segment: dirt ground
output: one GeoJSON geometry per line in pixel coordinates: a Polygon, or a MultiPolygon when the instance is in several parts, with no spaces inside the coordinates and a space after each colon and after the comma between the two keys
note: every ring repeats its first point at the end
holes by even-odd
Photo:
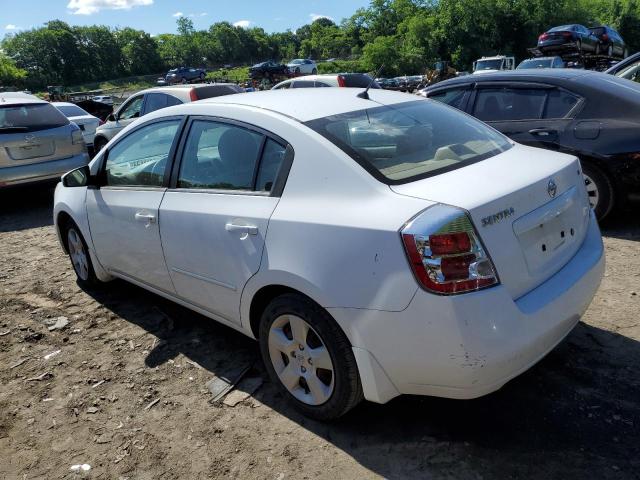
{"type": "Polygon", "coordinates": [[[258,359],[257,344],[235,332],[119,280],[98,291],[84,292],[77,286],[71,265],[58,245],[51,219],[51,191],[23,192],[0,195],[0,478],[199,479],[203,478],[286,479],[419,478],[423,479],[564,478],[640,478],[640,220],[637,209],[620,214],[603,226],[608,264],[601,288],[585,317],[568,338],[540,363],[495,393],[472,402],[402,396],[385,405],[364,403],[338,422],[327,425],[308,420],[290,408],[268,379],[253,396],[234,407],[213,404],[205,382],[239,364],[255,361],[254,374],[265,375],[258,359]],[[69,324],[62,329],[48,330],[62,316],[69,324]],[[72,472],[70,467],[81,464],[91,465],[89,472],[72,472]]]}

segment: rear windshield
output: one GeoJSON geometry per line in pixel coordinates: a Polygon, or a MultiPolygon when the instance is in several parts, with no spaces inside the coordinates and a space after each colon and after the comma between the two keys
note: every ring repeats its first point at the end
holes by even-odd
{"type": "Polygon", "coordinates": [[[316,119],[305,124],[339,147],[379,180],[389,184],[407,183],[418,179],[436,175],[486,159],[509,149],[511,144],[506,137],[476,119],[435,101],[420,100],[386,106],[377,106],[367,109],[316,119]]]}
{"type": "Polygon", "coordinates": [[[516,68],[521,69],[529,69],[544,68],[551,67],[553,59],[533,59],[529,60],[525,60],[516,68]]]}
{"type": "Polygon", "coordinates": [[[604,27],[596,27],[588,29],[596,35],[600,35],[606,32],[604,27]]]}
{"type": "Polygon", "coordinates": [[[0,106],[0,133],[13,132],[31,132],[64,126],[69,123],[66,117],[52,105],[47,103],[28,104],[5,106],[0,106]]]}
{"type": "Polygon", "coordinates": [[[86,111],[79,107],[75,105],[60,105],[55,107],[62,112],[65,116],[70,117],[86,116],[89,115],[86,111]]]}
{"type": "MultiPolygon", "coordinates": [[[[352,74],[350,75],[341,75],[344,80],[346,88],[347,87],[364,88],[368,87],[371,83],[373,79],[369,75],[363,74],[352,74]]],[[[371,86],[372,89],[376,89],[381,88],[375,81],[371,86]]]]}

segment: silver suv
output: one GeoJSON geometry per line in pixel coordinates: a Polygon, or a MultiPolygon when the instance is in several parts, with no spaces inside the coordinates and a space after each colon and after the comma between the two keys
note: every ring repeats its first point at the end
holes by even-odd
{"type": "Polygon", "coordinates": [[[31,95],[19,93],[0,93],[0,188],[56,179],[66,172],[87,164],[89,160],[81,129],[75,124],[69,121],[62,113],[49,103],[31,95]]]}
{"type": "Polygon", "coordinates": [[[244,92],[242,88],[235,84],[228,83],[212,84],[181,85],[152,88],[138,92],[127,99],[118,109],[115,113],[110,115],[105,123],[97,128],[94,140],[94,149],[97,154],[111,139],[125,127],[140,117],[157,110],[171,106],[208,98],[244,92]]]}

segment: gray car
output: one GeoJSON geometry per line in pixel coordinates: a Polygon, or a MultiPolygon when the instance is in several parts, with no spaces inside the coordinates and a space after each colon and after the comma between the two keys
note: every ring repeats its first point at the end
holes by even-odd
{"type": "Polygon", "coordinates": [[[49,103],[31,95],[15,93],[0,93],[0,189],[8,187],[58,179],[65,172],[87,164],[89,160],[81,129],[75,124],[69,121],[62,113],[49,103]]]}
{"type": "Polygon", "coordinates": [[[105,123],[97,128],[94,140],[94,149],[97,154],[111,139],[125,127],[140,117],[157,110],[171,106],[208,98],[244,92],[243,88],[235,84],[228,83],[212,84],[182,85],[150,88],[137,93],[131,96],[120,106],[116,112],[110,115],[105,123]]]}

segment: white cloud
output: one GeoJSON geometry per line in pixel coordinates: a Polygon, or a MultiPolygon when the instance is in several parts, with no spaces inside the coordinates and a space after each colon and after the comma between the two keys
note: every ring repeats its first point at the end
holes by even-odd
{"type": "Polygon", "coordinates": [[[248,28],[252,22],[248,20],[240,20],[233,23],[233,26],[238,27],[244,28],[248,28]]]}
{"type": "Polygon", "coordinates": [[[331,17],[326,15],[314,13],[310,13],[309,16],[312,22],[322,18],[330,19],[329,20],[333,21],[335,20],[331,17]]]}
{"type": "Polygon", "coordinates": [[[13,24],[8,24],[5,26],[5,30],[10,31],[22,30],[22,27],[17,26],[13,24]]]}
{"type": "Polygon", "coordinates": [[[184,16],[183,12],[177,11],[179,12],[174,13],[172,16],[176,18],[184,16]]]}
{"type": "Polygon", "coordinates": [[[147,6],[153,4],[153,0],[69,0],[67,7],[71,14],[82,15],[90,15],[98,12],[102,10],[111,10],[130,9],[139,6],[147,6]]]}

